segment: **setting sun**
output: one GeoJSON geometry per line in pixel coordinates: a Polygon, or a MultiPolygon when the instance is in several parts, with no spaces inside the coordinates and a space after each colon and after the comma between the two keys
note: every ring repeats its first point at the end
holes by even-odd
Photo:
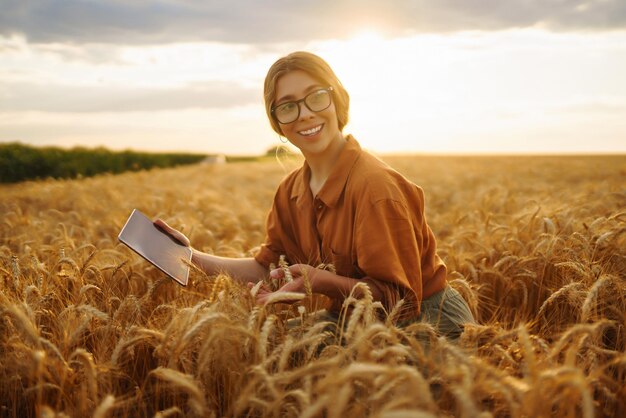
{"type": "Polygon", "coordinates": [[[595,133],[601,134],[605,145],[604,152],[619,146],[623,134],[605,128],[615,124],[615,114],[602,112],[600,104],[615,95],[626,93],[626,86],[617,68],[626,68],[626,55],[623,49],[616,67],[601,67],[588,63],[579,63],[581,50],[591,52],[601,38],[550,34],[537,30],[492,33],[466,32],[447,35],[416,35],[411,37],[386,39],[374,31],[366,31],[346,41],[330,41],[313,45],[314,49],[329,60],[351,95],[351,123],[346,128],[358,135],[366,146],[381,152],[404,152],[408,150],[441,153],[457,152],[468,153],[503,152],[528,153],[541,148],[548,152],[584,150],[590,151],[599,144],[588,143],[583,136],[594,119],[608,122],[595,133]],[[583,102],[588,102],[586,118],[572,117],[583,102]],[[587,77],[587,70],[606,75],[603,79],[587,77]],[[578,44],[580,49],[561,47],[565,44],[578,44]]]}

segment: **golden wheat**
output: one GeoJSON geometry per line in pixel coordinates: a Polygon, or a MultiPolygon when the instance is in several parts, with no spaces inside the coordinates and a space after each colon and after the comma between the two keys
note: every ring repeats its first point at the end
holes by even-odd
{"type": "MultiPolygon", "coordinates": [[[[626,165],[622,156],[608,157],[388,157],[388,162],[427,191],[427,220],[437,235],[439,250],[448,267],[450,283],[468,302],[479,323],[467,326],[457,346],[437,335],[431,324],[415,323],[403,328],[396,325],[404,300],[387,313],[366,286],[358,286],[347,296],[337,326],[316,310],[327,306],[325,298],[312,294],[310,277],[304,277],[306,294],[276,296],[265,307],[253,304],[261,283],[250,291],[223,274],[210,277],[193,266],[188,287],[182,288],[116,241],[118,231],[133,207],[163,219],[185,232],[197,249],[225,256],[251,256],[264,240],[264,219],[284,169],[273,163],[256,163],[198,166],[101,176],[80,180],[47,180],[0,187],[0,417],[51,416],[293,416],[367,416],[390,417],[419,416],[621,416],[626,412],[623,383],[626,378],[626,193],[623,187],[626,165]],[[280,302],[301,298],[294,307],[280,302]]],[[[260,278],[273,291],[283,283],[260,278]]],[[[283,258],[278,268],[289,271],[283,258]]]]}

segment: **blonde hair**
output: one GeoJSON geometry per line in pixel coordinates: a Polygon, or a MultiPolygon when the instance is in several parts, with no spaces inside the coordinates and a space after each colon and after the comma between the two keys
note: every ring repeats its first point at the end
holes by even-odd
{"type": "Polygon", "coordinates": [[[339,130],[342,131],[348,121],[349,109],[349,95],[327,62],[317,55],[307,52],[301,51],[297,51],[279,59],[271,66],[266,76],[264,84],[264,100],[267,115],[273,130],[281,135],[282,131],[278,122],[271,112],[276,96],[276,85],[280,77],[292,71],[300,70],[308,74],[325,87],[330,86],[333,88],[332,94],[337,116],[339,130]]]}

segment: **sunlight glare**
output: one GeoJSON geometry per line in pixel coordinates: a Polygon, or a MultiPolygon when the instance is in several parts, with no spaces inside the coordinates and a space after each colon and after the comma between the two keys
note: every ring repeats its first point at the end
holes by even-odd
{"type": "MultiPolygon", "coordinates": [[[[615,45],[615,38],[624,40],[624,34],[598,35],[555,34],[535,29],[531,30],[514,30],[491,33],[474,31],[449,34],[420,34],[403,38],[386,39],[374,32],[366,31],[344,41],[335,40],[312,44],[311,49],[327,60],[349,92],[351,98],[350,121],[345,132],[354,134],[365,147],[383,152],[396,152],[411,150],[415,152],[443,153],[454,149],[472,153],[498,149],[505,152],[525,152],[532,147],[545,149],[546,134],[557,144],[557,137],[574,138],[597,122],[596,133],[604,126],[615,126],[615,116],[603,109],[623,109],[626,86],[621,75],[626,68],[626,47],[615,45]],[[606,52],[598,52],[598,44],[612,50],[609,66],[606,52]],[[586,102],[586,119],[574,114],[586,102]]],[[[619,135],[605,128],[602,132],[604,140],[615,143],[619,135]]],[[[593,149],[593,143],[576,141],[575,149],[593,149]]],[[[561,149],[560,145],[553,145],[550,151],[561,149]]]]}

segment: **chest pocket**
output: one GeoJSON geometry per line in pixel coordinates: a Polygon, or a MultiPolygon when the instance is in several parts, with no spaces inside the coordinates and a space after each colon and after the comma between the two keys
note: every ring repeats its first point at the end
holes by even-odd
{"type": "Polygon", "coordinates": [[[337,274],[342,276],[351,277],[355,278],[360,277],[357,272],[351,260],[350,256],[337,253],[331,249],[330,254],[331,262],[334,266],[337,274]]]}

